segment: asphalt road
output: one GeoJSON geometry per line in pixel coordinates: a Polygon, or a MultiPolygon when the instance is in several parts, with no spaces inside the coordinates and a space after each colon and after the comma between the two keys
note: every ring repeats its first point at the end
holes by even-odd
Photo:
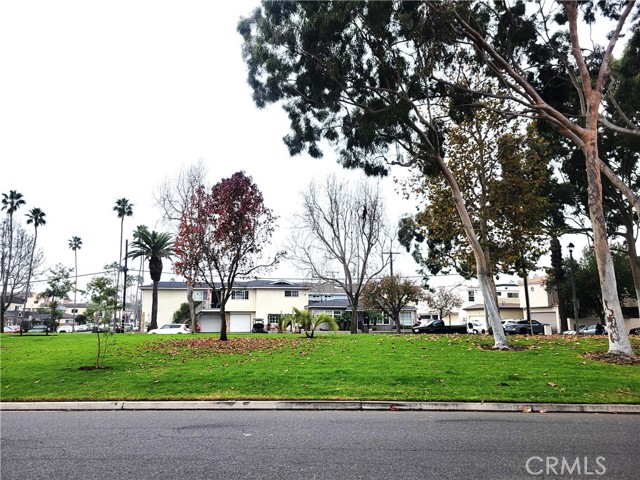
{"type": "Polygon", "coordinates": [[[244,411],[125,411],[29,412],[2,411],[1,416],[1,480],[25,480],[212,479],[367,479],[509,479],[562,478],[640,479],[640,415],[446,412],[244,411]]]}

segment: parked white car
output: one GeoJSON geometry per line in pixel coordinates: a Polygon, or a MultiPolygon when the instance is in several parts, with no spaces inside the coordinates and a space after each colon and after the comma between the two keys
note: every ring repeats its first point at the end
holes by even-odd
{"type": "Polygon", "coordinates": [[[190,333],[190,332],[186,324],[179,324],[173,323],[171,324],[166,324],[159,328],[150,330],[147,332],[150,334],[186,334],[190,333]]]}
{"type": "Polygon", "coordinates": [[[64,324],[66,325],[61,325],[57,327],[56,332],[59,333],[70,333],[76,331],[74,332],[88,332],[90,328],[86,325],[75,325],[75,331],[73,326],[74,325],[64,324]]]}

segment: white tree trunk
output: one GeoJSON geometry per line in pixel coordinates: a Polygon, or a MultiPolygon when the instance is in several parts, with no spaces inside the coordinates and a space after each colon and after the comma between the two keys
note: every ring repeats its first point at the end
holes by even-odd
{"type": "Polygon", "coordinates": [[[504,331],[502,326],[494,288],[492,288],[492,282],[486,256],[475,233],[471,219],[465,205],[463,197],[454,175],[445,163],[442,158],[436,157],[439,167],[451,189],[457,211],[474,254],[476,261],[477,277],[484,299],[485,311],[492,329],[494,338],[494,348],[507,348],[508,345],[504,331]]]}
{"type": "MultiPolygon", "coordinates": [[[[613,261],[609,247],[602,201],[602,188],[600,166],[598,159],[597,134],[594,127],[585,131],[583,152],[585,157],[588,185],[588,195],[589,211],[594,237],[594,248],[600,281],[605,321],[608,329],[609,343],[609,353],[627,355],[634,355],[625,326],[618,294],[613,261]]],[[[589,101],[591,112],[595,113],[600,102],[598,93],[593,91],[589,101]]]]}

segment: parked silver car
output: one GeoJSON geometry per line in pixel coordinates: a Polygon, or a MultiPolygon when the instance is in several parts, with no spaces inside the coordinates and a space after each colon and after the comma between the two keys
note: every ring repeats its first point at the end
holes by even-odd
{"type": "Polygon", "coordinates": [[[510,320],[505,322],[503,326],[506,334],[544,334],[545,330],[545,326],[548,326],[548,324],[543,324],[536,320],[518,319],[520,320],[510,320]]]}
{"type": "Polygon", "coordinates": [[[602,325],[601,326],[601,331],[598,331],[598,325],[596,324],[591,324],[593,325],[588,325],[580,327],[578,331],[578,334],[583,335],[603,335],[608,333],[608,330],[606,326],[602,325]]]}

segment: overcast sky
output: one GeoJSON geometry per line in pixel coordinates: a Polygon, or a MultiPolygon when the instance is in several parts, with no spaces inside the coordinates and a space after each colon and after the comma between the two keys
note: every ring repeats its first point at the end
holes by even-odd
{"type": "MultiPolygon", "coordinates": [[[[46,214],[47,224],[38,230],[38,241],[49,267],[59,263],[73,268],[74,257],[67,244],[72,236],[79,236],[84,244],[78,254],[78,273],[86,278],[119,258],[120,221],[113,210],[116,200],[124,197],[134,204],[134,215],[125,219],[125,239],[140,224],[161,230],[159,210],[153,207],[153,188],[167,177],[202,158],[208,164],[211,184],[244,169],[263,192],[267,206],[282,218],[276,242],[285,237],[287,221],[296,206],[300,189],[313,178],[332,171],[347,175],[329,153],[319,161],[302,155],[291,159],[281,139],[289,132],[286,115],[278,105],[259,111],[252,102],[241,54],[241,36],[235,31],[239,17],[248,15],[258,4],[258,0],[208,1],[175,2],[157,1],[27,1],[3,2],[0,8],[0,166],[0,192],[19,191],[27,203],[15,215],[24,225],[25,215],[31,208],[40,207],[46,214]]],[[[402,214],[412,211],[412,206],[401,200],[389,178],[383,181],[392,222],[402,214]]],[[[413,261],[406,254],[394,264],[394,272],[415,275],[413,261]]],[[[285,263],[272,276],[300,276],[291,266],[285,263]]],[[[166,261],[164,280],[175,276],[166,261]]]]}
{"type": "MultiPolygon", "coordinates": [[[[129,237],[138,224],[161,230],[159,210],[153,206],[153,189],[166,178],[201,159],[207,163],[212,184],[243,169],[264,193],[266,204],[281,218],[273,247],[278,248],[287,235],[288,220],[299,203],[299,191],[313,178],[322,178],[328,171],[353,176],[361,172],[344,172],[329,151],[321,161],[302,156],[291,158],[281,140],[288,132],[287,116],[278,105],[259,111],[252,102],[241,54],[241,38],[235,28],[240,17],[249,15],[259,0],[211,1],[58,1],[4,1],[0,6],[0,193],[21,192],[26,203],[15,216],[24,224],[26,212],[36,206],[46,213],[47,225],[39,229],[38,245],[43,249],[47,268],[59,263],[73,268],[73,253],[68,246],[69,238],[79,235],[83,244],[78,256],[78,272],[85,281],[119,256],[120,221],[113,210],[116,200],[124,197],[134,204],[134,215],[125,219],[125,237],[129,237]]],[[[395,190],[392,177],[382,181],[392,224],[403,214],[414,210],[395,190]]],[[[414,276],[415,264],[405,252],[395,258],[394,272],[414,276]]],[[[300,277],[300,273],[286,262],[270,277],[300,277]]],[[[175,276],[166,262],[164,280],[175,276]]],[[[580,246],[583,239],[571,240],[580,246]]]]}

